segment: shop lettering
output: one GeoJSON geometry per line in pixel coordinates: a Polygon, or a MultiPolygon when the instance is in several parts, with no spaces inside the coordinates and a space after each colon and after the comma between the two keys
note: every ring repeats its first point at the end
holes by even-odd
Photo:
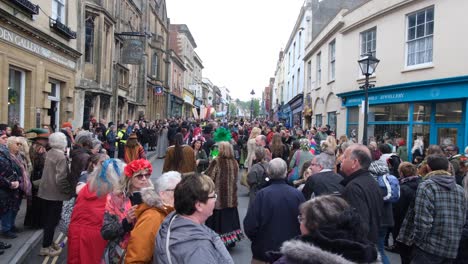
{"type": "Polygon", "coordinates": [[[73,61],[69,60],[33,42],[5,29],[0,26],[0,40],[4,40],[11,43],[30,51],[34,53],[61,64],[74,69],[77,64],[73,61]]]}
{"type": "Polygon", "coordinates": [[[404,93],[400,93],[398,94],[394,94],[382,95],[380,96],[380,100],[396,99],[400,99],[404,98],[404,93]]]}

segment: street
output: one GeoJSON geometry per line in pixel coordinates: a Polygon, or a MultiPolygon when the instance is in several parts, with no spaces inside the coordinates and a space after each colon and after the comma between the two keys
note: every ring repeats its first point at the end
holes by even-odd
{"type": "MultiPolygon", "coordinates": [[[[43,257],[39,256],[38,253],[41,247],[41,242],[34,248],[26,259],[24,263],[39,264],[49,264],[61,263],[65,264],[67,256],[66,237],[61,233],[56,233],[55,243],[64,243],[64,247],[60,256],[55,258],[43,257]]],[[[229,250],[230,253],[233,259],[236,264],[246,264],[250,263],[252,256],[250,248],[250,240],[246,238],[241,241],[233,248],[229,250]]],[[[238,207],[241,225],[246,214],[248,206],[248,189],[238,183],[238,207]]],[[[154,180],[157,176],[161,174],[163,163],[163,159],[152,159],[153,171],[151,178],[154,180]]],[[[387,252],[387,254],[392,264],[400,264],[400,260],[399,255],[387,252]]],[[[240,170],[239,178],[240,177],[242,170],[240,170]]]]}

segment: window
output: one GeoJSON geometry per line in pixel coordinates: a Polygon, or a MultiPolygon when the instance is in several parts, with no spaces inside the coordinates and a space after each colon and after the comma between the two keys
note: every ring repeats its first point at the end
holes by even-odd
{"type": "Polygon", "coordinates": [[[85,62],[92,63],[93,63],[94,45],[94,17],[91,15],[87,14],[86,16],[85,25],[85,62]]]}
{"type": "Polygon", "coordinates": [[[151,73],[155,79],[156,78],[158,77],[158,57],[157,53],[154,53],[152,59],[151,69],[151,73]]]}
{"type": "Polygon", "coordinates": [[[462,102],[445,102],[441,103],[437,103],[436,106],[436,122],[439,123],[460,123],[462,122],[463,114],[463,107],[462,102]]]}
{"type": "Polygon", "coordinates": [[[297,72],[297,93],[298,93],[302,92],[300,88],[300,78],[301,80],[300,75],[300,67],[297,72]]]}
{"type": "Polygon", "coordinates": [[[20,126],[24,127],[24,107],[25,101],[24,103],[25,97],[25,73],[24,71],[13,68],[10,67],[9,72],[8,98],[8,123],[10,127],[16,124],[20,124],[20,126]]]}
{"type": "Polygon", "coordinates": [[[369,122],[380,121],[408,121],[409,104],[405,103],[399,104],[376,105],[369,107],[369,115],[368,113],[369,122]]]}
{"type": "Polygon", "coordinates": [[[414,13],[407,15],[407,66],[411,66],[420,64],[431,63],[433,59],[433,41],[434,19],[434,8],[430,7],[423,10],[418,11],[414,13]]]}
{"type": "Polygon", "coordinates": [[[52,19],[54,19],[62,23],[62,24],[66,24],[65,9],[65,1],[67,0],[52,0],[52,19]]]}
{"type": "Polygon", "coordinates": [[[359,108],[357,107],[350,107],[349,109],[348,107],[347,120],[347,134],[349,138],[352,138],[357,139],[358,135],[359,121],[359,108]]]}
{"type": "Polygon", "coordinates": [[[332,111],[334,112],[328,112],[328,120],[327,124],[330,126],[330,130],[332,131],[336,131],[336,127],[337,121],[336,111],[332,111]]]}
{"type": "Polygon", "coordinates": [[[310,92],[311,89],[312,75],[312,70],[311,61],[308,61],[307,68],[307,88],[310,92]]]}
{"type": "Polygon", "coordinates": [[[329,45],[329,49],[330,67],[329,71],[330,77],[329,75],[329,80],[335,80],[335,74],[336,56],[336,43],[334,39],[329,45]]]}
{"type": "Polygon", "coordinates": [[[301,50],[301,46],[302,32],[299,32],[298,43],[298,59],[300,56],[301,50]]]}
{"type": "Polygon", "coordinates": [[[316,87],[319,87],[321,83],[321,52],[319,52],[316,57],[316,87]]]}
{"type": "Polygon", "coordinates": [[[290,72],[291,62],[291,52],[288,52],[288,74],[290,72]]]}
{"type": "Polygon", "coordinates": [[[361,48],[360,55],[363,56],[366,54],[371,53],[374,57],[376,54],[376,29],[375,27],[373,28],[363,32],[360,34],[361,42],[361,48]]]}
{"type": "Polygon", "coordinates": [[[322,126],[322,114],[317,114],[316,117],[316,121],[315,125],[317,129],[318,128],[322,126]]]}
{"type": "Polygon", "coordinates": [[[296,48],[296,44],[294,41],[293,48],[293,65],[295,64],[296,56],[295,58],[296,48]]]}
{"type": "Polygon", "coordinates": [[[296,95],[295,90],[295,77],[293,74],[292,79],[292,97],[294,97],[296,95]]]}

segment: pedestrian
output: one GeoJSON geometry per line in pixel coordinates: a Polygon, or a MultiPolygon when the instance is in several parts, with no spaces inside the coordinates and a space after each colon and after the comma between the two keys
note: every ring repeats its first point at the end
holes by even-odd
{"type": "Polygon", "coordinates": [[[282,141],[281,136],[279,133],[275,133],[272,137],[270,148],[272,156],[272,158],[277,158],[277,157],[281,158],[287,162],[289,155],[289,149],[282,141]]]}
{"type": "Polygon", "coordinates": [[[124,160],[124,150],[126,142],[130,134],[127,133],[127,124],[120,124],[118,127],[117,135],[116,140],[117,140],[118,154],[117,154],[119,159],[124,160]]]}
{"type": "Polygon", "coordinates": [[[250,133],[249,140],[248,138],[247,145],[247,156],[245,164],[244,162],[244,167],[248,169],[249,170],[253,160],[254,151],[256,144],[256,137],[261,134],[261,129],[257,127],[254,127],[250,133]]]}
{"type": "Polygon", "coordinates": [[[163,174],[155,179],[154,183],[154,187],[148,187],[141,190],[142,203],[135,210],[136,221],[133,229],[130,234],[129,241],[125,258],[125,263],[151,263],[153,258],[154,250],[154,245],[157,233],[165,217],[174,210],[174,191],[177,185],[181,180],[181,174],[175,171],[171,171],[163,174]]]}
{"type": "Polygon", "coordinates": [[[137,133],[132,133],[128,138],[125,145],[124,150],[124,160],[127,164],[135,160],[142,159],[146,159],[146,156],[145,151],[142,145],[138,142],[138,138],[136,134],[137,133]]]}
{"type": "Polygon", "coordinates": [[[107,195],[107,199],[105,208],[103,224],[101,230],[101,235],[108,243],[104,252],[103,260],[106,264],[115,263],[121,263],[124,259],[124,254],[127,247],[130,231],[133,229],[136,218],[135,211],[138,205],[142,203],[140,190],[143,188],[152,186],[149,179],[152,172],[152,166],[147,160],[142,159],[135,160],[126,165],[124,171],[125,177],[122,177],[117,187],[114,191],[107,195]]]}
{"type": "Polygon", "coordinates": [[[185,176],[176,187],[174,193],[174,199],[175,211],[167,216],[160,228],[156,239],[153,258],[153,263],[164,264],[218,263],[233,264],[234,262],[221,239],[216,233],[204,224],[208,217],[212,215],[217,199],[214,182],[208,176],[195,174],[185,176]]]}
{"type": "Polygon", "coordinates": [[[51,148],[47,153],[42,177],[38,192],[38,196],[44,200],[44,205],[42,215],[43,230],[44,235],[43,236],[42,247],[39,254],[43,256],[55,257],[61,253],[61,249],[57,244],[53,243],[55,229],[61,217],[61,214],[63,202],[68,200],[72,197],[74,189],[68,177],[69,173],[69,163],[67,158],[65,155],[65,150],[67,146],[66,136],[60,132],[55,132],[49,136],[49,145],[51,148]]]}
{"type": "Polygon", "coordinates": [[[341,184],[343,177],[333,171],[335,164],[335,156],[324,152],[323,152],[318,155],[314,156],[311,162],[309,167],[313,174],[308,178],[302,191],[303,194],[306,200],[309,200],[314,197],[322,195],[331,194],[340,195],[343,191],[344,188],[341,184]]]}
{"type": "Polygon", "coordinates": [[[156,149],[156,155],[158,159],[161,159],[165,157],[168,146],[169,146],[168,131],[167,123],[163,123],[162,128],[160,128],[158,138],[156,149]]]}
{"type": "Polygon", "coordinates": [[[193,138],[192,148],[194,149],[197,168],[197,172],[200,173],[206,170],[207,166],[208,166],[209,160],[207,155],[205,151],[202,147],[204,142],[205,142],[204,138],[201,136],[197,137],[193,138]]]}
{"type": "Polygon", "coordinates": [[[285,161],[280,158],[276,158],[269,162],[269,176],[271,180],[270,186],[264,188],[258,192],[252,205],[249,206],[244,222],[244,229],[247,236],[252,242],[252,264],[257,264],[268,263],[269,259],[265,253],[269,251],[278,251],[282,243],[300,234],[299,224],[297,220],[297,215],[299,215],[299,205],[305,201],[304,197],[300,191],[288,185],[285,180],[287,171],[287,166],[285,161]]]}
{"type": "Polygon", "coordinates": [[[387,249],[387,250],[392,251],[396,250],[399,254],[401,259],[401,264],[410,264],[411,260],[411,252],[413,247],[400,242],[396,240],[400,231],[402,225],[406,215],[409,212],[410,204],[414,203],[415,198],[417,189],[419,185],[422,181],[421,177],[417,175],[417,169],[415,165],[409,162],[402,162],[399,167],[400,185],[400,198],[393,206],[394,225],[393,234],[392,232],[395,241],[394,246],[387,249]]]}
{"type": "Polygon", "coordinates": [[[209,165],[209,166],[205,172],[205,174],[211,178],[215,184],[215,191],[218,196],[213,215],[206,220],[206,225],[219,234],[224,244],[228,247],[233,247],[236,243],[242,239],[243,235],[240,225],[239,219],[237,193],[237,181],[239,169],[238,164],[234,157],[233,148],[229,142],[225,141],[218,142],[219,154],[209,165]]]}
{"type": "MultiPolygon", "coordinates": [[[[345,200],[337,196],[331,195],[323,195],[312,199],[304,203],[300,207],[300,214],[297,216],[300,223],[301,236],[291,240],[284,242],[281,248],[280,257],[274,264],[291,264],[295,263],[308,264],[324,263],[331,264],[354,263],[379,263],[377,260],[377,252],[373,244],[368,241],[363,231],[364,226],[360,220],[360,216],[355,212],[345,200]]],[[[273,262],[279,255],[273,255],[273,262]]]]}
{"type": "Polygon", "coordinates": [[[78,193],[71,217],[68,231],[67,264],[92,263],[101,263],[102,256],[107,245],[107,241],[103,239],[100,232],[103,224],[104,212],[107,200],[107,195],[112,192],[117,185],[121,177],[124,165],[119,159],[109,159],[105,154],[98,154],[97,157],[102,156],[101,163],[97,163],[82,188],[78,193]]]}
{"type": "MultiPolygon", "coordinates": [[[[36,229],[42,228],[42,224],[41,222],[42,218],[41,214],[43,205],[43,200],[40,198],[38,196],[39,185],[42,177],[46,154],[47,153],[48,141],[49,134],[47,130],[43,129],[39,129],[35,130],[37,133],[35,137],[31,139],[32,143],[29,154],[32,165],[31,175],[30,179],[32,184],[32,196],[30,201],[28,201],[27,206],[26,214],[24,222],[24,226],[29,227],[36,229]]],[[[33,132],[32,130],[29,131],[33,132]]]]}
{"type": "Polygon", "coordinates": [[[196,171],[196,167],[195,154],[193,150],[190,146],[183,144],[183,136],[181,133],[177,133],[174,137],[175,145],[168,148],[167,151],[163,166],[163,173],[169,171],[177,171],[183,174],[184,173],[192,172],[196,171]]]}
{"type": "Polygon", "coordinates": [[[300,146],[300,148],[294,154],[289,164],[289,168],[293,171],[297,171],[297,175],[293,176],[294,173],[288,175],[288,182],[292,183],[293,181],[298,180],[300,176],[299,172],[305,162],[308,161],[312,160],[314,156],[310,152],[310,147],[308,139],[304,139],[299,140],[300,146]]]}
{"type": "Polygon", "coordinates": [[[93,149],[93,136],[91,132],[87,131],[80,131],[75,138],[75,145],[70,153],[71,161],[71,169],[69,179],[72,184],[72,189],[75,190],[79,178],[82,171],[86,170],[88,161],[89,158],[92,154],[91,150],[93,149]]]}
{"type": "Polygon", "coordinates": [[[422,138],[423,137],[416,137],[418,138],[414,141],[414,145],[412,149],[411,148],[412,158],[412,163],[417,165],[421,163],[424,159],[424,142],[422,138]]]}
{"type": "Polygon", "coordinates": [[[265,187],[269,185],[268,170],[267,172],[269,166],[265,156],[265,149],[256,145],[252,165],[247,175],[247,182],[249,186],[249,205],[253,204],[253,202],[258,191],[265,187]]]}
{"type": "Polygon", "coordinates": [[[380,225],[380,217],[382,216],[383,200],[383,195],[377,182],[371,175],[368,170],[372,161],[370,150],[366,146],[359,144],[352,144],[344,152],[341,165],[341,171],[344,178],[341,184],[345,186],[342,195],[345,200],[349,203],[351,207],[355,209],[361,217],[367,228],[363,231],[368,239],[370,241],[377,245],[380,225]]]}
{"type": "Polygon", "coordinates": [[[456,184],[455,177],[448,170],[450,164],[447,158],[442,155],[430,155],[426,158],[429,173],[426,176],[424,181],[419,184],[416,194],[414,205],[407,214],[401,228],[397,240],[408,245],[414,245],[411,262],[412,264],[433,263],[450,263],[454,261],[457,256],[459,244],[461,238],[466,217],[466,211],[467,201],[465,200],[464,191],[462,187],[456,184]]]}
{"type": "Polygon", "coordinates": [[[117,133],[116,135],[117,129],[114,123],[109,121],[108,128],[105,133],[106,143],[103,145],[108,146],[105,148],[110,158],[115,158],[115,154],[117,138],[117,133]]]}

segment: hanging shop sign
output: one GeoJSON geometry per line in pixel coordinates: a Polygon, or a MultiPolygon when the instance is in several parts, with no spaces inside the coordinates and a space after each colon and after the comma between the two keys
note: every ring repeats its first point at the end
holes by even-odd
{"type": "Polygon", "coordinates": [[[135,32],[124,32],[126,33],[115,34],[119,36],[123,39],[122,59],[121,59],[123,64],[127,64],[138,65],[143,62],[144,50],[144,45],[143,41],[146,35],[141,33],[135,32]]]}

